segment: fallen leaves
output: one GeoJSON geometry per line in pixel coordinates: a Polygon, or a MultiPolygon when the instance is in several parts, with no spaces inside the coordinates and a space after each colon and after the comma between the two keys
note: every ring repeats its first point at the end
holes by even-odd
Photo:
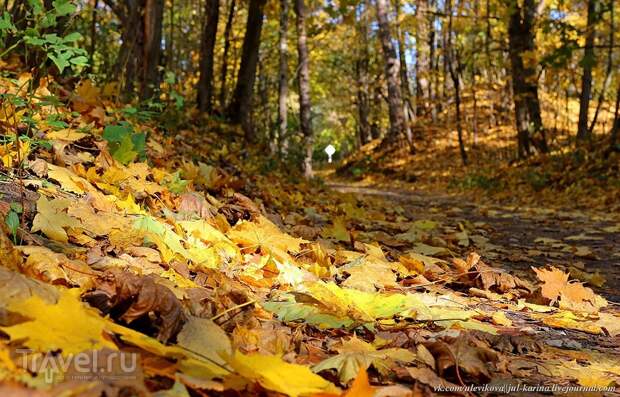
{"type": "Polygon", "coordinates": [[[554,267],[547,269],[542,269],[532,268],[537,276],[543,283],[541,287],[541,295],[546,298],[553,304],[558,301],[561,308],[592,313],[597,312],[600,308],[604,307],[608,304],[605,299],[596,294],[590,289],[577,282],[568,282],[569,275],[554,267]]]}
{"type": "Polygon", "coordinates": [[[140,277],[133,274],[116,269],[112,269],[107,271],[96,280],[95,289],[85,294],[83,298],[106,314],[110,313],[115,317],[129,324],[143,317],[150,321],[149,314],[153,313],[156,317],[153,326],[158,329],[157,338],[162,341],[168,341],[178,334],[186,320],[182,305],[172,292],[164,286],[156,283],[154,277],[140,277]]]}
{"type": "Polygon", "coordinates": [[[61,290],[56,304],[50,304],[39,297],[34,295],[24,300],[13,300],[5,307],[10,311],[27,315],[28,320],[12,326],[0,327],[13,341],[23,340],[23,345],[40,352],[51,352],[59,349],[65,354],[73,354],[88,350],[97,350],[103,348],[117,349],[115,344],[104,337],[107,321],[100,316],[95,309],[89,307],[80,301],[76,295],[77,290],[61,290]]]}
{"type": "MultiPolygon", "coordinates": [[[[74,105],[82,115],[66,115],[68,128],[43,131],[53,149],[25,147],[24,167],[37,178],[25,181],[25,186],[6,184],[0,207],[4,214],[19,203],[25,210],[13,223],[20,231],[14,236],[1,235],[0,252],[8,269],[0,268],[0,373],[32,392],[39,384],[17,366],[9,349],[23,345],[42,353],[68,355],[83,351],[129,351],[138,353],[145,375],[136,382],[157,394],[240,394],[279,393],[295,396],[315,395],[334,396],[349,385],[346,396],[395,396],[422,393],[436,387],[509,380],[557,382],[585,385],[614,385],[604,376],[619,373],[611,355],[617,352],[612,337],[620,335],[619,316],[599,296],[558,269],[533,269],[541,283],[539,289],[526,280],[531,274],[509,272],[505,260],[532,263],[534,257],[564,254],[593,260],[602,250],[589,248],[587,241],[606,242],[598,235],[604,227],[559,239],[537,238],[546,250],[510,251],[495,244],[498,231],[481,221],[462,219],[463,209],[430,205],[420,215],[397,200],[340,194],[307,184],[292,185],[278,174],[264,176],[257,173],[252,161],[240,160],[235,142],[202,150],[203,143],[236,135],[203,133],[199,139],[193,127],[173,138],[146,124],[121,122],[106,114],[99,92],[89,82],[81,85],[74,105]],[[610,357],[585,349],[593,344],[610,357]],[[14,250],[10,237],[24,239],[14,250]]],[[[586,265],[570,261],[571,276],[594,285],[602,285],[602,274],[586,271],[586,265]]],[[[15,165],[15,147],[9,144],[2,154],[5,163],[15,165]]],[[[494,216],[512,218],[514,213],[496,211],[494,216]]]]}
{"type": "Polygon", "coordinates": [[[229,361],[232,368],[241,376],[251,381],[255,381],[265,388],[271,390],[285,394],[292,397],[304,396],[321,393],[339,394],[340,390],[335,386],[321,377],[313,373],[308,367],[304,366],[287,363],[278,357],[258,354],[252,354],[246,355],[236,352],[229,361]]]}
{"type": "Polygon", "coordinates": [[[41,196],[37,202],[37,210],[38,212],[33,221],[32,228],[32,232],[40,231],[53,240],[66,243],[68,238],[65,228],[76,228],[81,226],[80,222],[74,218],[70,217],[66,212],[71,202],[66,199],[58,199],[48,200],[45,196],[41,196]]]}
{"type": "Polygon", "coordinates": [[[313,367],[313,372],[318,372],[330,369],[335,369],[338,374],[341,384],[346,385],[362,371],[367,370],[371,365],[383,375],[387,375],[390,371],[391,365],[395,362],[408,363],[416,359],[416,355],[407,349],[397,348],[390,348],[378,350],[370,344],[359,339],[354,336],[350,339],[342,342],[340,346],[334,349],[339,353],[323,361],[313,367]]]}

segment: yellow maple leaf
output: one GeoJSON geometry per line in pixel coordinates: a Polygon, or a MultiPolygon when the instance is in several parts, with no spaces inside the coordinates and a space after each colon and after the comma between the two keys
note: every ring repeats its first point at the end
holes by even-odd
{"type": "Polygon", "coordinates": [[[92,191],[96,189],[85,179],[77,175],[66,168],[48,164],[48,177],[58,182],[64,190],[74,193],[83,194],[88,191],[92,191]]]}
{"type": "Polygon", "coordinates": [[[279,260],[282,261],[288,260],[293,262],[288,252],[298,253],[300,250],[300,245],[308,241],[299,238],[295,238],[285,233],[281,232],[277,226],[261,215],[256,222],[242,222],[236,225],[227,235],[234,242],[244,248],[257,249],[265,250],[279,260]]]}
{"type": "Polygon", "coordinates": [[[51,239],[65,243],[68,242],[68,237],[64,228],[69,227],[79,227],[82,225],[78,220],[71,217],[65,212],[72,201],[64,199],[49,200],[42,195],[37,202],[37,213],[33,221],[31,232],[41,231],[51,239]]]}
{"type": "Polygon", "coordinates": [[[32,296],[25,300],[13,300],[6,306],[9,311],[19,313],[31,319],[31,320],[11,326],[0,328],[4,332],[13,340],[25,339],[24,345],[32,349],[43,352],[62,350],[63,354],[75,354],[87,350],[96,350],[104,348],[117,349],[115,344],[104,338],[103,332],[109,321],[99,316],[96,310],[87,306],[78,299],[79,290],[61,290],[58,302],[54,304],[49,304],[36,295],[32,296]]]}
{"type": "Polygon", "coordinates": [[[303,396],[321,393],[339,393],[339,389],[331,383],[319,376],[313,373],[308,367],[300,365],[287,363],[277,356],[254,354],[245,355],[241,353],[237,352],[229,359],[229,364],[238,374],[247,379],[258,383],[266,389],[282,393],[292,397],[303,396]]]}
{"type": "Polygon", "coordinates": [[[62,129],[55,131],[51,131],[46,134],[46,138],[50,140],[60,140],[70,142],[74,142],[79,140],[89,135],[88,134],[76,131],[72,129],[62,129]]]}
{"type": "Polygon", "coordinates": [[[86,288],[92,285],[91,269],[82,262],[70,259],[64,254],[54,252],[47,247],[39,246],[19,246],[15,247],[24,254],[28,256],[25,262],[22,266],[23,273],[45,281],[49,283],[57,284],[61,281],[67,284],[74,284],[86,288]]]}

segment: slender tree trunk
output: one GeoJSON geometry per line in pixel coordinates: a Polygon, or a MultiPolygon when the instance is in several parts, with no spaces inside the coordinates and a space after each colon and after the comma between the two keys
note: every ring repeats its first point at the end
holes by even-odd
{"type": "Polygon", "coordinates": [[[242,125],[247,140],[251,142],[256,141],[256,135],[252,123],[252,103],[253,91],[256,74],[264,12],[264,7],[267,0],[250,0],[247,19],[246,28],[242,50],[241,63],[239,68],[235,90],[230,104],[227,110],[227,114],[230,121],[242,125]]]}
{"type": "Polygon", "coordinates": [[[279,42],[279,83],[278,106],[278,117],[277,121],[278,127],[278,132],[277,143],[279,148],[282,153],[288,153],[288,89],[288,28],[289,0],[280,0],[279,42]]]}
{"type": "Polygon", "coordinates": [[[370,57],[368,45],[368,17],[367,2],[362,2],[361,7],[361,16],[356,25],[360,44],[355,65],[357,88],[358,128],[358,140],[362,146],[372,140],[371,129],[369,120],[370,106],[370,87],[369,80],[370,80],[369,63],[370,57]]]}
{"type": "Polygon", "coordinates": [[[160,76],[158,69],[161,59],[161,50],[162,28],[164,4],[164,0],[146,0],[146,4],[144,12],[144,37],[143,58],[144,62],[142,66],[142,75],[141,100],[152,98],[159,89],[160,76]]]}
{"type": "Polygon", "coordinates": [[[460,155],[463,165],[467,165],[468,161],[463,139],[463,135],[461,115],[461,96],[460,77],[462,66],[458,50],[455,51],[452,41],[452,7],[451,0],[447,0],[446,9],[450,10],[448,20],[447,36],[445,52],[445,58],[450,75],[454,86],[455,104],[455,119],[457,131],[460,155]],[[454,63],[454,62],[456,62],[456,69],[454,63]]]}
{"type": "Polygon", "coordinates": [[[610,142],[609,149],[607,150],[605,155],[608,156],[611,151],[620,151],[620,148],[618,148],[618,137],[620,129],[620,83],[617,90],[615,104],[614,119],[613,124],[610,133],[610,142]]]}
{"type": "Polygon", "coordinates": [[[396,31],[398,46],[398,53],[400,61],[400,72],[401,90],[403,98],[403,109],[405,124],[405,131],[408,142],[413,142],[413,136],[411,127],[413,123],[413,115],[414,113],[411,101],[412,96],[410,87],[407,64],[405,39],[400,26],[400,0],[395,0],[396,22],[396,31]]]}
{"type": "Polygon", "coordinates": [[[168,70],[176,70],[175,66],[174,55],[174,45],[175,23],[175,5],[174,0],[171,0],[170,4],[169,35],[166,48],[167,50],[166,63],[168,70]]]}
{"type": "MultiPolygon", "coordinates": [[[[436,54],[436,40],[435,17],[432,13],[429,13],[428,21],[429,27],[428,35],[429,57],[428,82],[428,96],[430,101],[431,111],[431,115],[433,123],[436,123],[438,118],[438,109],[437,104],[439,88],[437,84],[434,84],[433,80],[435,77],[436,65],[438,61],[436,54]]],[[[434,10],[436,4],[434,0],[430,0],[430,7],[434,10]]]]}
{"type": "Polygon", "coordinates": [[[515,0],[510,7],[509,26],[508,30],[509,36],[509,51],[511,63],[512,84],[516,124],[518,136],[518,153],[521,158],[529,156],[532,150],[531,145],[542,152],[547,152],[547,145],[541,117],[540,104],[538,96],[538,87],[536,71],[536,64],[524,64],[524,54],[535,52],[535,41],[534,24],[536,16],[536,5],[534,0],[524,0],[522,6],[515,0]]]}
{"type": "Polygon", "coordinates": [[[97,16],[98,0],[93,0],[93,8],[91,16],[90,37],[90,44],[89,51],[90,65],[89,67],[91,71],[93,67],[93,62],[94,54],[96,50],[96,42],[97,44],[96,36],[97,16]]]}
{"type": "Polygon", "coordinates": [[[200,70],[200,76],[197,89],[198,93],[197,102],[199,112],[212,113],[213,86],[214,52],[217,30],[217,26],[219,18],[219,0],[206,0],[206,6],[205,8],[206,18],[201,45],[200,70]]]}
{"type": "Polygon", "coordinates": [[[385,142],[395,142],[402,138],[405,131],[405,123],[403,111],[403,105],[399,75],[399,63],[392,39],[388,17],[388,2],[385,0],[376,0],[376,8],[378,24],[378,32],[383,52],[385,72],[388,90],[388,105],[390,124],[390,129],[385,142]]]}
{"type": "Polygon", "coordinates": [[[236,0],[230,0],[227,19],[224,32],[224,45],[223,50],[222,63],[220,75],[220,84],[219,103],[221,109],[225,109],[226,105],[227,84],[228,62],[229,53],[230,45],[230,40],[235,12],[236,0]]]}
{"type": "Polygon", "coordinates": [[[424,35],[423,29],[425,25],[422,13],[423,0],[416,0],[415,11],[416,27],[414,35],[416,48],[415,69],[414,68],[415,76],[415,112],[418,117],[425,112],[423,79],[421,75],[423,68],[423,63],[424,58],[422,54],[423,46],[420,38],[424,35]]]}
{"type": "Polygon", "coordinates": [[[304,0],[295,0],[296,27],[297,29],[297,45],[299,64],[299,74],[298,78],[300,117],[300,126],[304,141],[304,152],[303,169],[305,178],[311,178],[313,175],[312,161],[313,147],[313,134],[311,114],[310,84],[309,65],[309,59],[307,43],[307,36],[305,24],[305,18],[306,12],[304,0]]]}
{"type": "MultiPolygon", "coordinates": [[[[610,28],[609,31],[607,60],[606,67],[605,78],[598,97],[597,104],[594,115],[589,128],[587,133],[591,136],[595,127],[605,95],[607,89],[611,81],[613,66],[613,54],[615,29],[610,28]]],[[[611,27],[615,26],[614,15],[614,0],[609,0],[610,20],[610,25],[611,27]]]]}
{"type": "Polygon", "coordinates": [[[584,54],[582,61],[582,65],[583,73],[582,72],[580,103],[578,124],[577,137],[577,142],[582,142],[590,139],[588,124],[588,113],[592,87],[592,70],[595,60],[594,50],[595,30],[595,26],[597,19],[597,0],[588,0],[587,7],[587,17],[586,36],[584,54]]]}

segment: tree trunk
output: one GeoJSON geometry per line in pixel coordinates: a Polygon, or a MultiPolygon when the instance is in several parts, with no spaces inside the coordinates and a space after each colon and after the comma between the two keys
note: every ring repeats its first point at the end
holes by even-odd
{"type": "Polygon", "coordinates": [[[425,27],[422,10],[422,5],[424,0],[416,0],[415,13],[416,23],[415,36],[415,43],[416,47],[415,56],[415,66],[414,70],[415,74],[415,110],[416,116],[420,116],[425,112],[424,99],[424,84],[425,82],[422,75],[424,68],[423,63],[426,57],[423,56],[423,47],[421,38],[424,34],[424,27],[425,27]]]}
{"type": "Polygon", "coordinates": [[[595,62],[594,53],[595,26],[597,18],[597,0],[588,0],[587,5],[587,17],[586,36],[584,54],[581,62],[583,70],[581,84],[581,89],[577,137],[577,142],[582,142],[590,139],[588,124],[588,113],[592,87],[592,68],[595,62]]]}
{"type": "Polygon", "coordinates": [[[288,28],[289,0],[280,0],[279,42],[279,82],[278,105],[278,117],[277,122],[278,130],[277,143],[279,148],[282,153],[287,153],[288,149],[288,135],[287,131],[288,123],[288,37],[288,28]]]}
{"type": "Polygon", "coordinates": [[[96,36],[97,16],[98,0],[93,0],[93,7],[91,15],[90,38],[89,56],[90,60],[89,70],[92,71],[94,62],[94,54],[96,50],[96,36]]]}
{"type": "Polygon", "coordinates": [[[403,104],[399,76],[399,63],[392,39],[388,18],[388,2],[385,0],[376,0],[376,8],[378,24],[378,31],[384,57],[385,74],[388,88],[388,102],[390,125],[390,129],[385,142],[395,142],[403,137],[404,129],[404,123],[403,104]]]}
{"type": "MultiPolygon", "coordinates": [[[[613,55],[614,41],[615,29],[609,29],[608,48],[605,78],[601,90],[599,94],[597,104],[594,115],[589,128],[588,129],[588,133],[591,137],[605,96],[606,91],[610,83],[613,69],[613,55]]],[[[614,0],[609,0],[610,22],[610,26],[615,26],[614,15],[614,0]]]]}
{"type": "Polygon", "coordinates": [[[206,5],[205,10],[206,18],[201,45],[200,66],[200,76],[197,89],[198,93],[197,103],[199,112],[212,113],[213,85],[213,78],[214,52],[217,30],[217,26],[219,18],[219,0],[206,0],[206,5]]]}
{"type": "Polygon", "coordinates": [[[360,45],[355,64],[356,79],[357,85],[357,95],[358,121],[357,131],[358,133],[358,140],[361,145],[365,145],[372,140],[371,129],[368,116],[370,112],[369,73],[369,62],[370,58],[368,46],[368,21],[366,17],[367,13],[367,5],[365,1],[362,4],[361,17],[356,24],[360,45]]]}
{"type": "MultiPolygon", "coordinates": [[[[428,84],[428,96],[431,108],[431,115],[433,123],[437,123],[438,113],[437,95],[439,91],[438,85],[434,84],[433,80],[435,77],[436,64],[439,62],[436,56],[436,43],[435,16],[431,13],[429,13],[428,21],[429,27],[428,37],[429,55],[428,84]]],[[[433,10],[435,8],[435,4],[433,0],[430,0],[430,5],[433,10]]]]}
{"type": "Polygon", "coordinates": [[[403,107],[405,126],[405,131],[408,142],[413,142],[413,137],[411,128],[413,121],[413,115],[414,113],[411,101],[412,96],[410,87],[406,57],[406,50],[405,39],[400,26],[400,0],[395,0],[396,22],[396,30],[398,46],[398,54],[400,61],[400,70],[401,90],[403,98],[403,107]]]}
{"type": "Polygon", "coordinates": [[[535,39],[534,24],[537,10],[534,0],[523,0],[523,6],[520,6],[517,0],[511,3],[510,10],[508,31],[509,37],[509,50],[511,65],[513,96],[515,111],[516,126],[518,137],[518,151],[519,157],[523,158],[531,155],[532,145],[541,152],[547,152],[547,145],[541,117],[540,104],[538,94],[538,87],[535,63],[524,64],[524,55],[535,51],[535,39]]]}
{"type": "Polygon", "coordinates": [[[251,142],[256,142],[256,135],[252,123],[252,99],[261,38],[261,32],[263,23],[264,9],[266,0],[250,0],[245,34],[242,49],[241,63],[239,68],[235,90],[230,104],[227,110],[228,117],[231,122],[242,125],[247,140],[251,142]]]}
{"type": "Polygon", "coordinates": [[[450,10],[448,20],[448,25],[446,41],[445,56],[445,60],[454,86],[455,102],[455,117],[460,154],[463,165],[467,165],[468,161],[463,139],[463,135],[461,115],[461,105],[460,76],[462,68],[462,64],[460,60],[459,52],[454,50],[452,42],[452,23],[451,0],[448,0],[446,4],[446,9],[450,10]],[[456,69],[454,64],[456,60],[456,69]]]}
{"type": "Polygon", "coordinates": [[[617,90],[615,105],[614,119],[612,127],[610,133],[610,142],[609,147],[605,154],[607,157],[611,151],[620,151],[618,147],[618,137],[620,129],[620,83],[617,90]]]}
{"type": "Polygon", "coordinates": [[[224,34],[224,46],[223,50],[222,63],[220,75],[220,84],[219,103],[221,109],[225,109],[226,105],[226,94],[228,66],[228,60],[230,45],[230,38],[232,30],[233,23],[235,11],[236,1],[234,0],[230,0],[229,8],[228,13],[224,34]]]}
{"type": "Polygon", "coordinates": [[[116,64],[113,69],[113,77],[120,81],[123,94],[124,100],[129,100],[134,94],[134,90],[136,81],[139,77],[138,73],[139,67],[143,62],[144,32],[144,21],[141,17],[142,10],[141,3],[137,0],[129,0],[117,3],[111,0],[106,0],[106,4],[112,9],[121,22],[121,44],[116,64]]]}
{"type": "Polygon", "coordinates": [[[142,72],[141,100],[145,100],[154,96],[159,89],[160,76],[158,68],[161,60],[161,50],[162,28],[164,4],[164,0],[146,0],[144,15],[144,46],[143,51],[144,55],[143,59],[142,72]]]}
{"type": "Polygon", "coordinates": [[[115,78],[121,81],[121,85],[125,100],[129,100],[134,94],[134,89],[137,83],[139,87],[140,99],[145,100],[152,97],[159,86],[159,73],[158,69],[161,59],[161,48],[163,9],[163,0],[127,0],[123,1],[105,0],[107,4],[121,21],[121,45],[118,58],[112,72],[115,78]]]}
{"type": "Polygon", "coordinates": [[[295,0],[296,25],[297,31],[297,45],[299,64],[299,74],[298,78],[299,94],[300,118],[300,126],[304,141],[304,151],[303,170],[305,178],[311,178],[313,175],[312,161],[313,147],[313,135],[311,113],[310,86],[309,65],[309,60],[307,44],[307,35],[305,25],[305,7],[304,0],[295,0]]]}

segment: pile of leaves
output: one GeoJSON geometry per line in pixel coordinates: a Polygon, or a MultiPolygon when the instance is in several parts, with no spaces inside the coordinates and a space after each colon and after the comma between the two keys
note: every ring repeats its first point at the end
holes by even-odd
{"type": "MultiPolygon", "coordinates": [[[[374,203],[288,178],[275,171],[264,174],[265,166],[251,149],[243,149],[233,129],[210,122],[169,133],[118,110],[90,81],[83,81],[63,106],[43,101],[50,93],[44,84],[25,110],[4,100],[0,116],[5,126],[35,108],[37,112],[27,134],[5,142],[1,149],[5,175],[0,209],[6,221],[0,236],[0,395],[187,395],[391,396],[434,395],[441,388],[488,384],[503,387],[518,384],[598,387],[612,389],[620,384],[619,352],[620,318],[608,301],[555,267],[534,270],[529,281],[508,272],[470,249],[476,238],[469,228],[446,229],[429,220],[419,220],[397,208],[377,207],[374,203]],[[104,372],[80,371],[83,353],[109,364],[104,372]],[[137,365],[129,370],[117,361],[119,351],[137,359],[137,365]]],[[[18,94],[19,81],[2,80],[2,91],[18,94]]]]}

